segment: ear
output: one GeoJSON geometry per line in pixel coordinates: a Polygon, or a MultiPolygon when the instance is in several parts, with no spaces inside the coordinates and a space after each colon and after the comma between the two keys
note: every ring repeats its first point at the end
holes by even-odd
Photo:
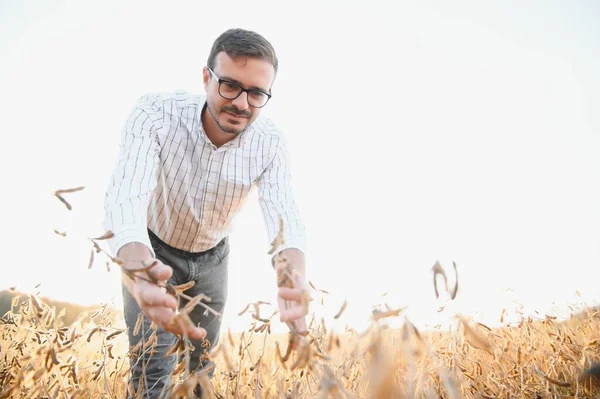
{"type": "Polygon", "coordinates": [[[208,91],[208,85],[211,77],[207,67],[205,66],[203,69],[203,79],[205,91],[209,92],[208,91]]]}

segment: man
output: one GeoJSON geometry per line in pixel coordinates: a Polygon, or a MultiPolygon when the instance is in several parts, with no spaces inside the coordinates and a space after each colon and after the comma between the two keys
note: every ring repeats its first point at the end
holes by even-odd
{"type": "MultiPolygon", "coordinates": [[[[196,328],[174,322],[177,308],[181,309],[189,300],[177,302],[176,298],[158,285],[180,285],[193,281],[194,285],[183,293],[190,299],[202,293],[211,299],[205,304],[218,313],[222,313],[227,297],[227,266],[229,250],[228,236],[232,220],[243,205],[252,187],[256,186],[270,240],[275,241],[279,228],[279,218],[283,219],[283,244],[275,248],[274,254],[284,256],[293,270],[292,287],[280,287],[278,294],[280,318],[292,331],[305,332],[307,308],[303,304],[305,233],[291,189],[289,157],[285,139],[272,122],[259,114],[271,97],[271,89],[278,69],[278,61],[272,45],[258,33],[233,28],[220,35],[213,44],[203,76],[206,95],[192,95],[182,91],[171,94],[148,94],[140,99],[129,116],[124,129],[118,163],[107,191],[105,228],[115,233],[109,244],[114,255],[124,261],[123,268],[129,270],[146,269],[132,278],[125,274],[123,280],[124,315],[129,332],[130,348],[152,335],[151,321],[158,327],[156,353],[140,352],[131,360],[130,397],[141,390],[145,397],[156,397],[169,387],[175,356],[162,357],[181,335],[189,337],[195,349],[191,352],[190,371],[206,370],[210,366],[204,355],[207,347],[214,348],[218,342],[221,318],[197,305],[189,314],[196,328]],[[143,322],[135,332],[139,311],[143,311],[143,322]]],[[[276,278],[281,281],[282,270],[278,268],[276,278]]]]}

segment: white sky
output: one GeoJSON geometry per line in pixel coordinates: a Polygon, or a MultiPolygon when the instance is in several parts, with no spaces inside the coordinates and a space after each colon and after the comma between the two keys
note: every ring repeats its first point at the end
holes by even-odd
{"type": "MultiPolygon", "coordinates": [[[[0,289],[14,285],[27,292],[40,282],[41,294],[88,304],[121,299],[117,272],[107,273],[101,261],[88,271],[89,244],[82,237],[101,235],[104,192],[117,155],[121,128],[136,99],[146,92],[175,90],[202,91],[201,72],[213,40],[230,26],[252,29],[266,36],[279,52],[280,68],[272,101],[264,111],[287,133],[291,148],[294,188],[308,234],[308,277],[318,287],[330,291],[322,307],[316,300],[312,309],[331,326],[363,328],[373,306],[387,301],[391,307],[408,306],[407,316],[419,327],[447,322],[456,311],[495,325],[503,309],[522,304],[524,314],[569,313],[568,305],[600,303],[600,157],[600,77],[600,30],[597,26],[600,10],[596,2],[455,2],[307,1],[289,8],[278,2],[228,2],[221,7],[194,1],[32,1],[2,0],[0,4],[0,101],[3,138],[1,163],[4,183],[2,234],[4,271],[0,289]],[[452,260],[458,264],[461,290],[456,301],[440,314],[433,289],[431,268],[438,259],[451,275],[452,260]],[[87,189],[70,197],[75,209],[70,213],[51,193],[55,189],[85,185],[87,189]],[[333,316],[346,298],[350,304],[342,317],[334,323],[333,316]],[[52,234],[54,228],[72,233],[68,240],[52,234]]],[[[235,329],[248,327],[250,318],[235,315],[250,301],[275,301],[275,283],[268,256],[268,240],[255,196],[237,219],[231,241],[229,301],[224,322],[235,329]]]]}

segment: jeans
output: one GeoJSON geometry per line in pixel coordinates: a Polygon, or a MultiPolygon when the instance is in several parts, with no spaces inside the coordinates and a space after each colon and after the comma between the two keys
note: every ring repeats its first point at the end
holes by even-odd
{"type": "MultiPolygon", "coordinates": [[[[229,249],[228,237],[214,247],[206,251],[198,253],[191,253],[170,247],[149,231],[150,239],[156,258],[173,269],[173,274],[168,282],[174,285],[179,285],[193,280],[196,284],[183,293],[191,297],[202,293],[211,298],[210,302],[204,302],[213,309],[222,314],[227,298],[228,261],[229,249]]],[[[177,336],[158,327],[157,334],[157,344],[154,349],[155,353],[150,350],[139,350],[130,357],[131,374],[128,383],[128,398],[134,398],[141,389],[143,399],[152,399],[161,397],[172,387],[171,372],[175,365],[176,353],[163,357],[166,353],[177,341],[177,336]]],[[[206,374],[211,378],[214,373],[214,363],[206,359],[202,360],[203,355],[218,344],[221,320],[198,305],[189,314],[192,321],[207,331],[208,348],[203,340],[189,340],[194,348],[190,353],[190,372],[211,368],[206,374]]],[[[143,339],[144,343],[152,334],[151,322],[144,314],[143,323],[137,335],[133,334],[140,310],[136,301],[123,284],[122,290],[125,321],[128,329],[129,345],[131,349],[143,339]]],[[[186,300],[180,299],[180,309],[187,304],[186,300]]]]}

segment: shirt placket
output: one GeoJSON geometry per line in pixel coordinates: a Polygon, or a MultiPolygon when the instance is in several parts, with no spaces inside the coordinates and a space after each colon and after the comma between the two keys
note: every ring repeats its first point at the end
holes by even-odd
{"type": "Polygon", "coordinates": [[[210,152],[208,157],[206,169],[205,194],[203,202],[204,203],[202,215],[202,224],[203,228],[209,229],[213,227],[210,224],[213,218],[214,206],[210,206],[217,200],[217,190],[219,182],[220,161],[226,148],[222,147],[218,148],[210,143],[210,152]]]}

